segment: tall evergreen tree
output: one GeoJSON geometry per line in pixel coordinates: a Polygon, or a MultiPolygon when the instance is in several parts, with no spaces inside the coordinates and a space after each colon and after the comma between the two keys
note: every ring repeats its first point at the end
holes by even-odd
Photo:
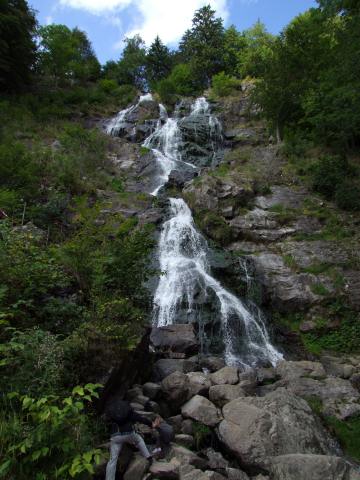
{"type": "Polygon", "coordinates": [[[154,41],[151,45],[148,51],[146,58],[146,75],[148,83],[151,84],[160,80],[168,76],[171,70],[172,64],[173,63],[172,58],[170,51],[166,45],[164,45],[158,35],[154,41]]]}
{"type": "Polygon", "coordinates": [[[191,29],[186,31],[180,43],[180,52],[185,62],[190,63],[194,74],[198,81],[205,86],[209,85],[213,75],[223,70],[224,65],[222,52],[224,44],[224,34],[223,19],[215,17],[215,11],[211,9],[210,4],[196,11],[193,18],[191,29]]]}
{"type": "Polygon", "coordinates": [[[36,58],[36,47],[34,39],[36,28],[36,21],[34,13],[29,7],[25,0],[1,0],[0,5],[0,90],[18,90],[30,82],[31,74],[36,58]]]}

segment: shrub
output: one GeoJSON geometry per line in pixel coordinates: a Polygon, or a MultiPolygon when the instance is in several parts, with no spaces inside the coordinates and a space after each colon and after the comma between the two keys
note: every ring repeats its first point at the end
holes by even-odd
{"type": "Polygon", "coordinates": [[[336,187],[343,182],[344,177],[352,171],[345,157],[341,156],[324,156],[313,166],[312,170],[313,186],[314,190],[324,195],[328,199],[334,198],[336,187]]]}
{"type": "Polygon", "coordinates": [[[112,93],[118,88],[118,84],[115,80],[111,79],[103,79],[99,81],[99,85],[100,89],[106,93],[112,93]]]}
{"type": "Polygon", "coordinates": [[[337,185],[335,193],[335,201],[337,205],[341,208],[345,210],[353,211],[360,210],[360,186],[353,181],[350,180],[346,180],[337,185]]]}
{"type": "Polygon", "coordinates": [[[213,77],[212,80],[212,89],[216,96],[221,97],[229,96],[233,94],[237,91],[241,90],[241,81],[235,77],[225,74],[225,72],[221,72],[213,77]]]}
{"type": "Polygon", "coordinates": [[[97,390],[101,385],[88,384],[83,387],[75,387],[70,396],[63,398],[53,395],[37,398],[26,395],[22,396],[17,393],[9,394],[2,402],[7,408],[0,415],[0,451],[2,459],[0,465],[0,478],[14,478],[21,480],[32,478],[39,480],[51,479],[91,478],[94,471],[94,465],[99,464],[102,456],[102,450],[91,448],[93,444],[91,418],[85,413],[86,403],[91,402],[98,397],[97,390]]]}

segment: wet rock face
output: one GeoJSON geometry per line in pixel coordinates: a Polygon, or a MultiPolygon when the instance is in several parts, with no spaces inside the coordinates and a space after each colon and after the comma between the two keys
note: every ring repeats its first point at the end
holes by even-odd
{"type": "Polygon", "coordinates": [[[153,328],[150,338],[151,344],[157,352],[174,352],[183,353],[187,355],[190,355],[198,352],[199,346],[192,324],[178,324],[164,327],[153,328]]]}

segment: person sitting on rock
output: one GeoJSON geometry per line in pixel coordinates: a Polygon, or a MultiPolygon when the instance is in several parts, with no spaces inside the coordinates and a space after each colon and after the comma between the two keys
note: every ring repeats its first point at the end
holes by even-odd
{"type": "Polygon", "coordinates": [[[142,437],[135,431],[134,423],[142,423],[152,428],[152,422],[145,417],[135,412],[128,401],[118,401],[107,409],[107,415],[110,419],[111,438],[110,439],[110,458],[107,464],[106,471],[106,480],[115,480],[118,457],[124,444],[129,444],[137,447],[141,454],[152,463],[152,456],[149,452],[142,437]]]}
{"type": "Polygon", "coordinates": [[[157,442],[155,448],[152,453],[152,454],[158,458],[162,458],[166,456],[168,452],[170,447],[170,443],[174,440],[174,431],[172,426],[167,423],[159,416],[152,422],[152,428],[156,430],[158,435],[157,436],[157,442]]]}

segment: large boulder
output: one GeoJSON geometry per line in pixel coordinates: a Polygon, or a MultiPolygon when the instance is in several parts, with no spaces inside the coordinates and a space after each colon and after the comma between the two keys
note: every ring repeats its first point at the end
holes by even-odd
{"type": "Polygon", "coordinates": [[[178,359],[169,359],[163,358],[165,359],[160,359],[155,363],[153,371],[155,379],[159,381],[163,380],[165,378],[171,374],[175,372],[183,372],[184,368],[184,360],[178,359]]]}
{"type": "Polygon", "coordinates": [[[161,386],[165,397],[169,403],[171,408],[175,409],[181,405],[188,398],[189,388],[189,378],[184,373],[178,372],[174,372],[165,378],[162,382],[161,386]]]}
{"type": "Polygon", "coordinates": [[[275,480],[302,480],[306,479],[317,480],[349,480],[350,470],[349,466],[344,459],[336,456],[301,454],[290,454],[271,458],[271,464],[270,469],[275,480]]]}
{"type": "Polygon", "coordinates": [[[232,385],[236,384],[239,382],[239,378],[238,369],[235,367],[231,367],[227,366],[211,374],[210,378],[213,384],[216,385],[223,385],[227,384],[232,385]]]}
{"type": "Polygon", "coordinates": [[[192,372],[187,374],[189,381],[189,398],[199,394],[203,396],[207,396],[209,392],[209,388],[210,388],[212,384],[209,376],[201,372],[192,372]]]}
{"type": "MultiPolygon", "coordinates": [[[[151,465],[150,469],[150,473],[152,474],[154,478],[160,479],[171,480],[177,480],[179,477],[179,472],[180,462],[174,458],[169,462],[155,462],[151,465]]],[[[135,476],[134,478],[133,480],[135,480],[135,476]]]]}
{"type": "Polygon", "coordinates": [[[326,373],[322,364],[318,362],[302,361],[282,361],[277,364],[275,371],[278,376],[287,381],[291,381],[296,378],[304,377],[318,379],[322,379],[326,377],[326,373]]]}
{"type": "Polygon", "coordinates": [[[245,390],[238,385],[229,385],[215,385],[210,388],[209,393],[209,398],[216,406],[221,407],[233,400],[237,398],[246,396],[245,390]]]}
{"type": "Polygon", "coordinates": [[[197,352],[199,347],[194,330],[193,325],[191,324],[175,324],[175,325],[153,328],[151,333],[150,340],[152,345],[157,351],[164,352],[178,352],[191,355],[197,352]]]}
{"type": "Polygon", "coordinates": [[[307,402],[281,388],[261,398],[245,397],[234,400],[226,405],[223,409],[224,420],[220,424],[218,428],[218,435],[220,440],[240,461],[244,466],[264,468],[268,468],[270,464],[270,458],[274,456],[296,453],[322,454],[326,455],[331,453],[329,436],[320,423],[314,416],[307,402]]]}
{"type": "Polygon", "coordinates": [[[212,356],[201,356],[199,360],[200,364],[202,368],[211,372],[215,372],[221,369],[226,365],[224,360],[222,357],[212,356]]]}
{"type": "Polygon", "coordinates": [[[208,426],[214,427],[220,422],[221,418],[217,409],[213,403],[206,398],[199,395],[196,395],[187,402],[181,409],[183,417],[192,419],[208,426]]]}
{"type": "Polygon", "coordinates": [[[176,458],[175,459],[179,461],[181,466],[186,466],[190,465],[197,468],[204,469],[206,468],[207,464],[206,460],[200,457],[195,453],[188,449],[180,445],[172,444],[172,446],[168,456],[172,459],[176,458]]]}
{"type": "Polygon", "coordinates": [[[132,480],[136,478],[137,478],[141,479],[144,475],[148,469],[149,465],[149,464],[148,460],[143,457],[137,454],[130,464],[124,476],[124,480],[132,480]]]}

